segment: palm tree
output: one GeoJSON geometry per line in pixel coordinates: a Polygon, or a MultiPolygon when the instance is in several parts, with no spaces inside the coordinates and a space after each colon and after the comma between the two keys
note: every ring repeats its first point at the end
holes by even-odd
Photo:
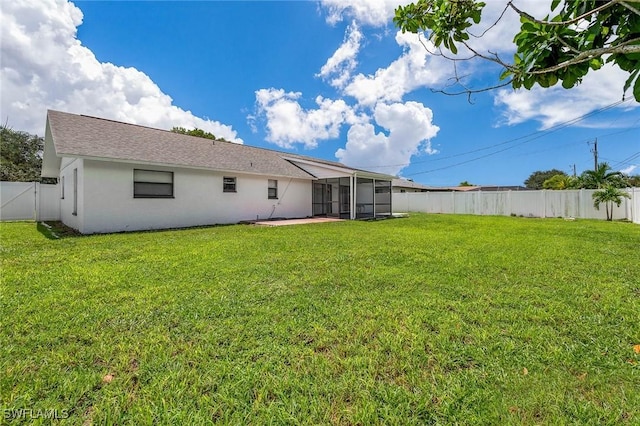
{"type": "Polygon", "coordinates": [[[605,186],[605,187],[598,190],[593,193],[594,207],[599,210],[600,204],[605,202],[607,221],[612,221],[613,213],[613,202],[619,207],[622,201],[622,197],[630,198],[629,194],[620,189],[610,185],[605,186]]]}
{"type": "Polygon", "coordinates": [[[581,178],[583,187],[589,189],[601,189],[610,186],[617,188],[627,187],[624,176],[620,171],[612,171],[611,167],[605,162],[599,164],[596,170],[588,170],[583,172],[581,178]]]}
{"type": "Polygon", "coordinates": [[[560,190],[571,189],[575,189],[580,187],[580,182],[577,177],[569,176],[565,174],[557,174],[548,179],[544,181],[543,185],[543,189],[560,190]]]}

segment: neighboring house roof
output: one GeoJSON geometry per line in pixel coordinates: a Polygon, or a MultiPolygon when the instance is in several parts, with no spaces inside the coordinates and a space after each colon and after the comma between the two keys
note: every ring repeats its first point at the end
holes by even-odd
{"type": "Polygon", "coordinates": [[[433,192],[436,191],[449,191],[464,192],[487,191],[517,191],[528,190],[530,189],[522,186],[466,186],[444,187],[434,187],[422,185],[405,179],[395,179],[391,182],[393,187],[402,188],[422,189],[433,192]]]}
{"type": "Polygon", "coordinates": [[[47,124],[42,175],[46,177],[57,177],[61,157],[77,157],[81,158],[208,169],[226,172],[234,172],[307,179],[317,178],[306,165],[310,164],[328,167],[350,174],[356,173],[360,176],[391,179],[391,176],[350,168],[340,163],[229,142],[209,139],[176,133],[169,131],[100,118],[49,110],[47,116],[47,124]]]}
{"type": "Polygon", "coordinates": [[[397,188],[404,188],[417,190],[434,191],[439,191],[448,190],[448,188],[441,188],[423,185],[407,179],[396,178],[392,180],[392,187],[397,188]]]}
{"type": "Polygon", "coordinates": [[[460,187],[456,188],[453,190],[464,191],[525,191],[531,189],[521,186],[516,185],[508,186],[504,186],[495,185],[491,186],[482,186],[460,187]]]}
{"type": "Polygon", "coordinates": [[[480,187],[478,186],[458,186],[454,187],[449,187],[447,188],[451,191],[468,192],[471,191],[475,191],[479,190],[480,187]]]}

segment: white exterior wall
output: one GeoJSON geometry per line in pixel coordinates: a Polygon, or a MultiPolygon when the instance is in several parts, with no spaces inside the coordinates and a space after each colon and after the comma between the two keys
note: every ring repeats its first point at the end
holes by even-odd
{"type": "MultiPolygon", "coordinates": [[[[235,223],[244,220],[266,219],[272,217],[298,218],[312,215],[312,181],[269,176],[258,176],[200,170],[88,160],[84,160],[82,171],[82,196],[79,200],[79,229],[83,234],[197,226],[202,225],[235,223]],[[134,169],[169,171],[174,173],[174,198],[133,198],[133,173],[134,169]],[[224,176],[236,178],[236,193],[223,193],[223,180],[224,176]],[[268,199],[268,179],[278,179],[278,200],[268,199]]],[[[67,183],[69,190],[72,181],[71,177],[67,183]]]]}

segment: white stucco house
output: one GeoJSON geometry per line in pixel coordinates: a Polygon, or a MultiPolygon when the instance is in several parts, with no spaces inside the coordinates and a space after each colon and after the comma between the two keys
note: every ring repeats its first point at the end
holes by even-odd
{"type": "Polygon", "coordinates": [[[353,219],[391,215],[391,176],[347,167],[339,163],[223,141],[218,141],[105,119],[50,110],[47,114],[42,176],[59,178],[60,218],[63,223],[85,234],[183,227],[216,224],[226,224],[258,219],[324,216],[353,219]]]}

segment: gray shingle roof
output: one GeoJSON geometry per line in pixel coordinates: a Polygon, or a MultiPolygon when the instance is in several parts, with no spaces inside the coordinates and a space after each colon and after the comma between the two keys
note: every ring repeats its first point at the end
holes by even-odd
{"type": "Polygon", "coordinates": [[[289,154],[228,142],[213,140],[99,118],[48,110],[48,121],[57,156],[65,156],[117,160],[180,166],[286,177],[313,179],[311,175],[281,157],[289,154]]]}

